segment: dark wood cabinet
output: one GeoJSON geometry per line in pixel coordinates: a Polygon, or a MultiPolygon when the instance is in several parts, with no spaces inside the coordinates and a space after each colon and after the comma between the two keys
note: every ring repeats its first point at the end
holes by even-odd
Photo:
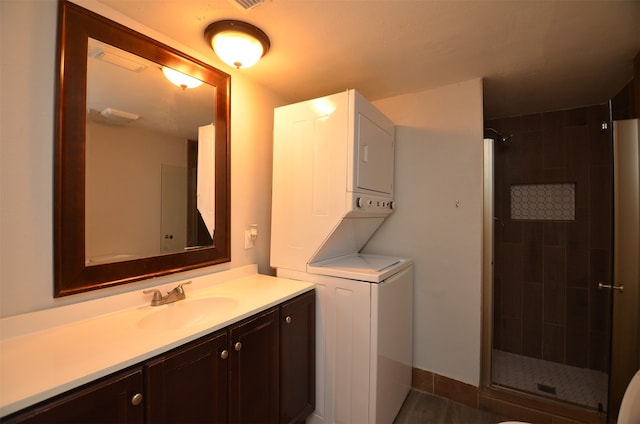
{"type": "Polygon", "coordinates": [[[301,423],[315,408],[315,292],[311,291],[217,332],[169,351],[132,368],[91,383],[1,419],[0,423],[123,423],[127,424],[186,423],[301,423]]]}
{"type": "Polygon", "coordinates": [[[145,405],[147,423],[227,423],[227,387],[228,339],[226,331],[204,338],[172,351],[145,363],[144,370],[147,395],[145,405]]]}
{"type": "Polygon", "coordinates": [[[315,408],[315,291],[311,291],[281,305],[280,314],[280,410],[280,423],[295,423],[303,421],[315,408]]]}
{"type": "Polygon", "coordinates": [[[137,424],[142,423],[144,418],[143,373],[141,367],[137,367],[89,384],[32,407],[27,410],[2,419],[1,423],[27,423],[32,424],[75,423],[79,424],[94,423],[116,423],[137,424]]]}
{"type": "Polygon", "coordinates": [[[279,340],[279,308],[274,308],[256,317],[251,318],[231,327],[229,332],[231,344],[231,350],[229,366],[229,422],[234,423],[277,423],[279,419],[279,358],[278,354],[279,340]]]}

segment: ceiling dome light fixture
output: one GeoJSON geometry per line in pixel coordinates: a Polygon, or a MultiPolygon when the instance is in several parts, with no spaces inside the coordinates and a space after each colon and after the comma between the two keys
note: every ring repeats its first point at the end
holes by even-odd
{"type": "Polygon", "coordinates": [[[202,83],[202,81],[196,78],[175,70],[162,65],[162,71],[165,77],[171,82],[182,89],[193,88],[199,87],[202,83]]]}
{"type": "Polygon", "coordinates": [[[211,24],[205,29],[204,34],[206,40],[212,47],[217,56],[224,62],[231,66],[238,68],[247,68],[257,63],[259,59],[267,53],[270,47],[270,41],[267,35],[260,29],[248,23],[235,20],[221,20],[211,24]]]}

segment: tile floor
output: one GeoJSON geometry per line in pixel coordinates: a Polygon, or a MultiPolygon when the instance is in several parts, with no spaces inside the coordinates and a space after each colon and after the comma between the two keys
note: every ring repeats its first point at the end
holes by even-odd
{"type": "Polygon", "coordinates": [[[605,373],[592,370],[565,365],[505,352],[498,350],[494,350],[492,360],[492,379],[495,384],[566,401],[598,410],[599,408],[606,409],[607,401],[608,377],[605,373]]]}
{"type": "Polygon", "coordinates": [[[466,406],[441,397],[413,389],[410,392],[393,424],[454,424],[458,423],[465,424],[495,424],[506,420],[498,416],[488,412],[466,406]]]}

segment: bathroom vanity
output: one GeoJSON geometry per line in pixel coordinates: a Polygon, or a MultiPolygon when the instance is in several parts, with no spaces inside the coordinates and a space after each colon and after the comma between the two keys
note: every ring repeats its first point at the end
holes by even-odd
{"type": "MultiPolygon", "coordinates": [[[[193,278],[193,291],[187,291],[187,300],[157,307],[139,306],[8,338],[3,338],[1,348],[2,383],[1,394],[3,422],[119,422],[123,423],[180,422],[296,422],[304,419],[315,408],[315,292],[312,284],[255,274],[211,285],[193,278]],[[31,362],[29,355],[38,356],[44,360],[31,362]],[[75,378],[74,373],[89,373],[84,378],[75,378]],[[24,360],[12,362],[12,357],[24,360]]],[[[6,327],[9,319],[2,319],[3,331],[6,327]]]]}

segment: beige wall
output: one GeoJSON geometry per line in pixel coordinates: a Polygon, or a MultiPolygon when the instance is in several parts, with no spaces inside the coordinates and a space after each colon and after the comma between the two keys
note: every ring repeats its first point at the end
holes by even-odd
{"type": "Polygon", "coordinates": [[[480,380],[481,310],[483,138],[482,81],[477,79],[419,93],[403,95],[374,103],[396,123],[396,211],[381,227],[365,247],[365,251],[413,258],[415,266],[414,307],[414,367],[429,371],[477,386],[480,380]]]}
{"type": "MultiPolygon", "coordinates": [[[[53,200],[53,133],[57,4],[55,0],[30,1],[4,0],[0,2],[0,94],[0,287],[0,317],[8,316],[143,288],[168,283],[194,275],[257,263],[261,273],[269,273],[269,237],[273,108],[288,102],[262,87],[248,82],[233,70],[224,70],[232,74],[231,145],[232,166],[231,183],[232,187],[231,224],[232,262],[211,268],[134,283],[121,287],[53,300],[52,204],[53,200]],[[259,235],[253,250],[244,250],[244,229],[254,223],[258,224],[259,235]]],[[[78,3],[181,50],[203,61],[210,61],[207,57],[198,56],[194,51],[117,14],[95,0],[82,0],[78,3]]]]}
{"type": "MultiPolygon", "coordinates": [[[[201,273],[256,263],[261,273],[270,273],[269,252],[273,107],[288,103],[265,88],[249,83],[233,70],[225,70],[232,74],[231,146],[232,168],[232,263],[206,269],[55,300],[52,296],[53,279],[52,220],[54,79],[56,17],[55,0],[35,1],[2,0],[0,4],[1,29],[0,181],[0,316],[8,316],[167,283],[201,273]],[[244,250],[243,232],[252,223],[258,224],[259,234],[254,250],[244,250]]],[[[367,251],[412,257],[416,262],[414,366],[475,385],[479,385],[480,349],[482,174],[482,84],[479,79],[433,90],[386,99],[375,103],[397,124],[396,182],[398,209],[366,246],[367,251]]],[[[81,4],[207,62],[191,50],[108,10],[95,0],[78,0],[81,4]]]]}

